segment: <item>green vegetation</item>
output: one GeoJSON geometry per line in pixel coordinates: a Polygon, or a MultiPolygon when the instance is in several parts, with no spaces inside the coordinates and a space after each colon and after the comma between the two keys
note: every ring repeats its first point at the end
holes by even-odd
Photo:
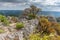
{"type": "Polygon", "coordinates": [[[30,8],[26,8],[24,11],[24,15],[25,13],[24,17],[25,15],[29,17],[26,19],[31,19],[29,20],[36,18],[37,13],[40,11],[41,11],[41,9],[36,7],[37,6],[31,5],[30,8]],[[27,10],[28,10],[28,11],[27,12],[27,10]]]}
{"type": "Polygon", "coordinates": [[[44,35],[42,39],[43,40],[49,40],[49,36],[45,35],[44,35]]]}
{"type": "MultiPolygon", "coordinates": [[[[29,40],[60,40],[59,38],[60,38],[60,36],[59,37],[57,35],[60,35],[60,23],[54,22],[55,21],[52,16],[40,16],[40,17],[37,17],[37,13],[42,10],[41,9],[36,7],[37,6],[31,5],[30,8],[25,9],[25,12],[26,14],[25,14],[29,20],[37,18],[39,20],[39,23],[36,29],[36,32],[32,34],[30,34],[30,36],[28,37],[29,40]],[[51,37],[50,35],[51,35],[52,32],[52,35],[54,35],[54,36],[51,37]],[[49,18],[53,20],[50,20],[48,19],[49,18]],[[55,35],[56,33],[57,35],[55,35]],[[57,38],[55,36],[57,36],[57,38]],[[37,32],[39,32],[37,33],[37,32]],[[37,31],[38,30],[38,31],[37,31]]],[[[59,20],[58,20],[59,21],[59,20]]]]}
{"type": "Polygon", "coordinates": [[[30,34],[29,39],[30,40],[49,40],[49,36],[45,35],[42,37],[41,38],[40,33],[36,33],[34,34],[30,34]]]}
{"type": "Polygon", "coordinates": [[[60,24],[58,23],[54,23],[54,27],[58,35],[60,35],[60,24]]]}
{"type": "MultiPolygon", "coordinates": [[[[28,24],[27,25],[29,25],[30,24],[31,26],[36,26],[34,25],[33,24],[31,25],[31,23],[29,23],[31,19],[35,19],[36,18],[38,22],[38,24],[36,24],[37,27],[36,28],[35,30],[33,30],[32,34],[29,35],[29,33],[26,34],[29,35],[28,37],[23,36],[25,37],[24,40],[26,40],[28,38],[29,40],[60,40],[60,23],[58,23],[53,21],[53,17],[50,16],[37,16],[37,13],[42,10],[40,8],[37,8],[36,6],[33,5],[30,6],[30,8],[25,9],[25,13],[27,14],[22,17],[22,18],[26,17],[26,20],[28,24]],[[51,19],[52,18],[52,20],[49,20],[48,17],[51,19]],[[29,19],[27,20],[27,19],[29,19]]],[[[16,24],[16,27],[15,28],[18,30],[21,29],[24,27],[24,24],[21,22],[18,21],[18,18],[16,16],[12,16],[11,14],[10,18],[9,18],[10,20],[7,20],[7,17],[3,15],[0,15],[0,22],[2,22],[4,25],[9,25],[9,21],[13,24],[12,26],[14,26],[16,24]],[[19,22],[17,23],[17,22],[19,22]]],[[[0,33],[6,32],[4,30],[0,29],[0,33]]],[[[59,17],[57,21],[59,22],[59,17]]],[[[25,20],[24,18],[23,20],[25,20]]],[[[18,38],[16,39],[17,40],[18,38]]],[[[33,20],[33,21],[35,21],[33,20]]],[[[35,22],[34,23],[35,24],[35,22]]],[[[19,19],[20,20],[20,19],[19,19]]],[[[11,26],[11,25],[10,25],[11,26]]],[[[9,29],[9,28],[8,28],[9,29]]],[[[13,29],[13,28],[12,28],[13,29]]],[[[29,29],[29,28],[28,28],[29,29]]],[[[8,30],[9,31],[9,30],[8,30]]],[[[14,30],[13,30],[14,31],[14,30]]]]}
{"type": "Polygon", "coordinates": [[[36,15],[30,14],[28,14],[29,19],[28,17],[29,20],[32,19],[36,18],[36,15]]]}
{"type": "Polygon", "coordinates": [[[29,40],[60,40],[60,36],[54,36],[54,34],[47,35],[41,36],[40,33],[34,33],[36,34],[33,33],[29,35],[31,36],[28,37],[29,40]],[[53,36],[52,37],[52,35],[53,35],[53,36]]]}
{"type": "Polygon", "coordinates": [[[0,22],[2,22],[6,25],[9,25],[9,22],[5,16],[1,15],[0,16],[0,22]]]}
{"type": "Polygon", "coordinates": [[[11,15],[11,20],[15,23],[18,21],[16,17],[12,16],[11,15]]]}
{"type": "Polygon", "coordinates": [[[16,29],[20,29],[24,27],[24,24],[20,22],[21,23],[17,23],[16,25],[16,29]]]}
{"type": "Polygon", "coordinates": [[[0,29],[0,33],[4,33],[4,30],[0,29]]]}
{"type": "Polygon", "coordinates": [[[50,21],[49,22],[47,18],[43,17],[39,19],[39,23],[40,27],[37,28],[41,28],[38,30],[42,33],[46,33],[49,34],[51,33],[55,33],[55,29],[53,27],[51,22],[50,21]]]}
{"type": "Polygon", "coordinates": [[[40,10],[41,12],[41,9],[36,7],[37,6],[31,5],[30,8],[30,13],[33,13],[35,16],[40,10]]]}
{"type": "Polygon", "coordinates": [[[30,33],[29,40],[41,40],[40,35],[39,33],[35,34],[31,34],[30,33]]]}

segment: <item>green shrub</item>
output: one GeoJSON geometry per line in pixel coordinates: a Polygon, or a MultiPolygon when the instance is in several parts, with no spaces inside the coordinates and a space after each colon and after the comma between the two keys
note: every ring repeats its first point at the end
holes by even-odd
{"type": "Polygon", "coordinates": [[[6,17],[2,15],[0,15],[0,21],[2,22],[6,25],[10,24],[9,23],[6,17]]]}
{"type": "Polygon", "coordinates": [[[28,19],[30,20],[36,18],[36,15],[35,15],[31,13],[32,14],[28,14],[28,19]]]}
{"type": "Polygon", "coordinates": [[[6,25],[9,25],[9,21],[8,20],[4,20],[4,22],[2,22],[6,25]]]}
{"type": "Polygon", "coordinates": [[[15,16],[11,16],[11,21],[16,22],[14,23],[18,22],[18,20],[15,16]]]}
{"type": "Polygon", "coordinates": [[[0,16],[0,21],[4,23],[5,25],[9,25],[9,22],[5,16],[1,15],[0,16]]]}
{"type": "Polygon", "coordinates": [[[0,33],[4,33],[4,30],[0,29],[0,33]]]}
{"type": "Polygon", "coordinates": [[[49,40],[49,36],[45,35],[42,37],[42,40],[49,40]]]}
{"type": "Polygon", "coordinates": [[[42,35],[39,33],[33,33],[29,35],[28,39],[31,40],[60,40],[60,36],[57,36],[52,33],[49,35],[45,35],[47,34],[42,35]]]}
{"type": "Polygon", "coordinates": [[[33,33],[35,34],[30,34],[28,38],[30,40],[49,40],[50,36],[48,35],[42,35],[39,33],[33,33]]]}
{"type": "Polygon", "coordinates": [[[41,40],[43,38],[40,38],[40,34],[38,33],[36,34],[30,34],[29,39],[30,40],[41,40]]]}
{"type": "Polygon", "coordinates": [[[24,27],[24,24],[20,22],[21,23],[17,23],[16,25],[16,29],[20,29],[24,27]]]}

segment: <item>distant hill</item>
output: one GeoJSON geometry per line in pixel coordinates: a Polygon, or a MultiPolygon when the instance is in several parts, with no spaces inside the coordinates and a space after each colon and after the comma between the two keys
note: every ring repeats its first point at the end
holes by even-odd
{"type": "MultiPolygon", "coordinates": [[[[23,13],[23,10],[0,10],[0,14],[7,15],[5,16],[9,15],[13,15],[18,16],[23,13]]],[[[49,15],[56,17],[60,17],[60,12],[52,11],[42,11],[37,14],[44,15],[48,15],[51,16],[49,15]]]]}
{"type": "Polygon", "coordinates": [[[7,16],[9,15],[12,16],[12,15],[15,16],[20,16],[18,15],[22,14],[22,10],[0,10],[0,14],[7,16]]]}
{"type": "Polygon", "coordinates": [[[47,15],[56,17],[60,17],[60,12],[54,11],[43,11],[39,12],[40,14],[41,15],[47,15]]]}

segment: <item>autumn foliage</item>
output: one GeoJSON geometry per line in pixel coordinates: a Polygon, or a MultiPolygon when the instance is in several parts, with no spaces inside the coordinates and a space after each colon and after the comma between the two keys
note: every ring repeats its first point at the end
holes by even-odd
{"type": "Polygon", "coordinates": [[[46,33],[50,34],[51,33],[55,33],[54,25],[55,25],[57,24],[52,25],[53,23],[49,21],[46,17],[42,16],[44,17],[40,17],[39,19],[39,23],[40,27],[38,27],[39,31],[42,33],[46,33]]]}

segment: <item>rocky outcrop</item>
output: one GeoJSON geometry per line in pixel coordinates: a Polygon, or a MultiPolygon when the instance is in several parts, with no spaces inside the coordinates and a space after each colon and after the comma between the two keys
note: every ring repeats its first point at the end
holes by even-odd
{"type": "Polygon", "coordinates": [[[23,31],[21,30],[19,31],[10,33],[6,33],[0,34],[0,40],[15,40],[13,39],[18,40],[16,39],[20,40],[23,40],[23,31]]]}
{"type": "Polygon", "coordinates": [[[33,33],[38,24],[38,20],[36,19],[32,19],[34,20],[29,20],[25,22],[23,22],[25,25],[24,29],[23,32],[24,30],[24,35],[25,37],[29,36],[30,33],[31,35],[32,31],[33,33]]]}
{"type": "Polygon", "coordinates": [[[31,35],[32,31],[33,33],[38,24],[38,20],[36,19],[29,20],[23,19],[22,19],[19,21],[24,23],[24,28],[23,28],[19,30],[14,29],[14,28],[16,24],[14,23],[15,24],[10,24],[10,27],[2,27],[5,31],[6,29],[6,32],[1,34],[0,35],[0,40],[23,40],[23,39],[28,37],[30,33],[31,35]]]}

